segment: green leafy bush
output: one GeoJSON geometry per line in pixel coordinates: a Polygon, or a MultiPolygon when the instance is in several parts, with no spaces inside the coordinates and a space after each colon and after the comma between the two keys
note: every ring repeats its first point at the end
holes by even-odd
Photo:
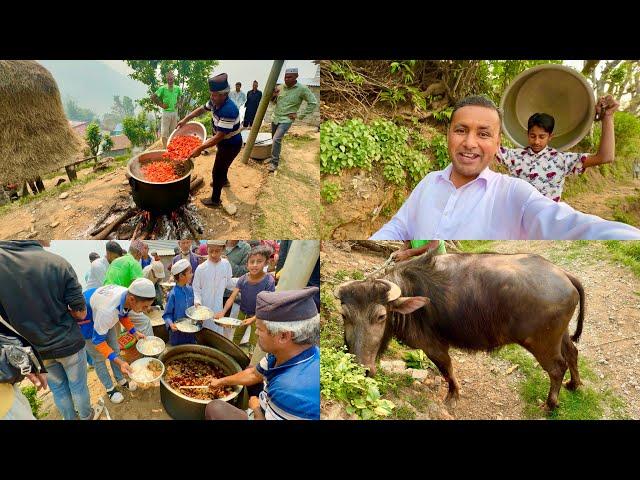
{"type": "Polygon", "coordinates": [[[36,419],[42,418],[44,415],[40,411],[43,402],[37,395],[37,390],[35,386],[31,385],[21,388],[22,392],[28,400],[33,414],[36,419]]]}
{"type": "Polygon", "coordinates": [[[390,415],[395,405],[390,401],[381,398],[378,382],[371,378],[365,376],[366,369],[354,361],[354,355],[347,353],[345,349],[323,348],[321,358],[320,380],[321,384],[321,393],[324,398],[330,400],[337,400],[345,404],[347,413],[351,415],[355,414],[363,420],[374,419],[390,415]]]}
{"type": "Polygon", "coordinates": [[[412,133],[408,129],[385,120],[376,120],[367,125],[358,119],[352,119],[340,124],[331,121],[323,123],[321,127],[321,173],[337,175],[344,169],[357,168],[370,171],[375,163],[379,163],[384,178],[391,183],[398,185],[408,184],[413,188],[434,166],[423,152],[433,149],[437,163],[448,162],[448,156],[446,148],[446,138],[438,133],[431,142],[420,138],[420,134],[412,133]]]}
{"type": "Polygon", "coordinates": [[[326,203],[330,204],[334,202],[339,198],[341,189],[340,185],[330,182],[324,182],[320,192],[323,199],[326,203]]]}

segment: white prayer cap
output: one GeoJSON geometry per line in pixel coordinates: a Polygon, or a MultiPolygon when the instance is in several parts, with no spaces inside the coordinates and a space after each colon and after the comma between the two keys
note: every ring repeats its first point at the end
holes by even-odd
{"type": "Polygon", "coordinates": [[[145,278],[138,278],[132,282],[128,289],[129,293],[130,293],[139,297],[150,299],[155,298],[156,294],[155,287],[153,283],[149,279],[145,278]]]}
{"type": "Polygon", "coordinates": [[[181,259],[174,264],[171,269],[171,273],[175,276],[182,272],[191,266],[190,262],[189,261],[185,259],[181,259]]]}
{"type": "Polygon", "coordinates": [[[298,74],[298,68],[296,67],[291,67],[293,68],[288,68],[285,70],[285,74],[289,74],[290,73],[294,74],[298,74]]]}
{"type": "Polygon", "coordinates": [[[151,271],[152,271],[155,278],[160,279],[166,278],[165,277],[164,265],[158,261],[153,261],[150,265],[146,266],[143,270],[143,275],[148,278],[151,271]]]}

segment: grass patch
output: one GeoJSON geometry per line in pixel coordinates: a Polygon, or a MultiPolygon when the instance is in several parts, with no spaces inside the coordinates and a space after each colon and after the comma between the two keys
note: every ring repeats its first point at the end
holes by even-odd
{"type": "Polygon", "coordinates": [[[620,241],[612,240],[603,242],[614,259],[615,260],[630,268],[636,276],[640,277],[640,241],[620,241]]]}
{"type": "Polygon", "coordinates": [[[417,414],[412,409],[405,405],[401,406],[396,408],[393,412],[393,414],[388,418],[398,420],[415,420],[417,414]]]}
{"type": "Polygon", "coordinates": [[[489,240],[465,240],[458,242],[461,250],[466,253],[480,253],[491,252],[492,250],[493,241],[489,240]]]}
{"type": "MultiPolygon", "coordinates": [[[[608,413],[615,418],[625,418],[624,404],[613,392],[608,389],[597,390],[599,380],[584,358],[579,358],[579,369],[582,379],[589,381],[573,393],[562,386],[559,396],[559,406],[548,415],[538,407],[547,399],[549,384],[549,377],[531,354],[521,347],[516,345],[508,345],[497,351],[493,355],[518,365],[520,372],[524,377],[520,382],[519,389],[520,395],[525,403],[523,411],[524,416],[531,419],[540,418],[546,418],[556,420],[590,420],[601,419],[608,413]]],[[[566,372],[565,380],[569,378],[569,371],[566,372]]]]}

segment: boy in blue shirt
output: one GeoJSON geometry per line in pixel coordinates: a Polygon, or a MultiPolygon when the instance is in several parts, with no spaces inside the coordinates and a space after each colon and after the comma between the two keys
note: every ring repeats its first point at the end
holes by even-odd
{"type": "Polygon", "coordinates": [[[168,294],[166,307],[163,316],[164,320],[169,332],[169,343],[173,346],[184,344],[196,344],[195,334],[191,333],[182,332],[177,329],[175,322],[180,319],[186,317],[186,309],[194,305],[194,294],[193,289],[190,284],[193,274],[190,262],[185,259],[181,259],[172,266],[171,272],[175,279],[176,284],[172,290],[168,294]]]}

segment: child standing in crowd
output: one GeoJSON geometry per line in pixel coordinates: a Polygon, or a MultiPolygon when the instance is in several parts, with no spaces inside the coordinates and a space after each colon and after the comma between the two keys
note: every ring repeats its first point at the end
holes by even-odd
{"type": "Polygon", "coordinates": [[[219,318],[224,317],[231,308],[238,293],[241,293],[240,304],[240,312],[237,319],[244,320],[242,326],[238,327],[234,333],[233,342],[239,345],[243,337],[248,326],[251,325],[251,330],[249,342],[251,345],[255,345],[255,318],[256,298],[259,292],[263,291],[267,291],[271,292],[275,291],[275,281],[272,275],[265,273],[264,268],[270,257],[272,252],[268,246],[260,245],[251,249],[248,256],[247,265],[249,271],[238,279],[236,286],[233,290],[222,311],[216,313],[214,318],[219,318]]]}
{"type": "Polygon", "coordinates": [[[193,276],[191,265],[189,261],[185,259],[180,259],[171,267],[171,272],[175,279],[176,284],[168,294],[166,307],[163,318],[169,331],[169,343],[174,346],[184,344],[196,344],[195,334],[191,333],[182,332],[177,329],[175,322],[180,319],[186,317],[186,309],[194,305],[194,294],[193,289],[190,283],[193,276]]]}

